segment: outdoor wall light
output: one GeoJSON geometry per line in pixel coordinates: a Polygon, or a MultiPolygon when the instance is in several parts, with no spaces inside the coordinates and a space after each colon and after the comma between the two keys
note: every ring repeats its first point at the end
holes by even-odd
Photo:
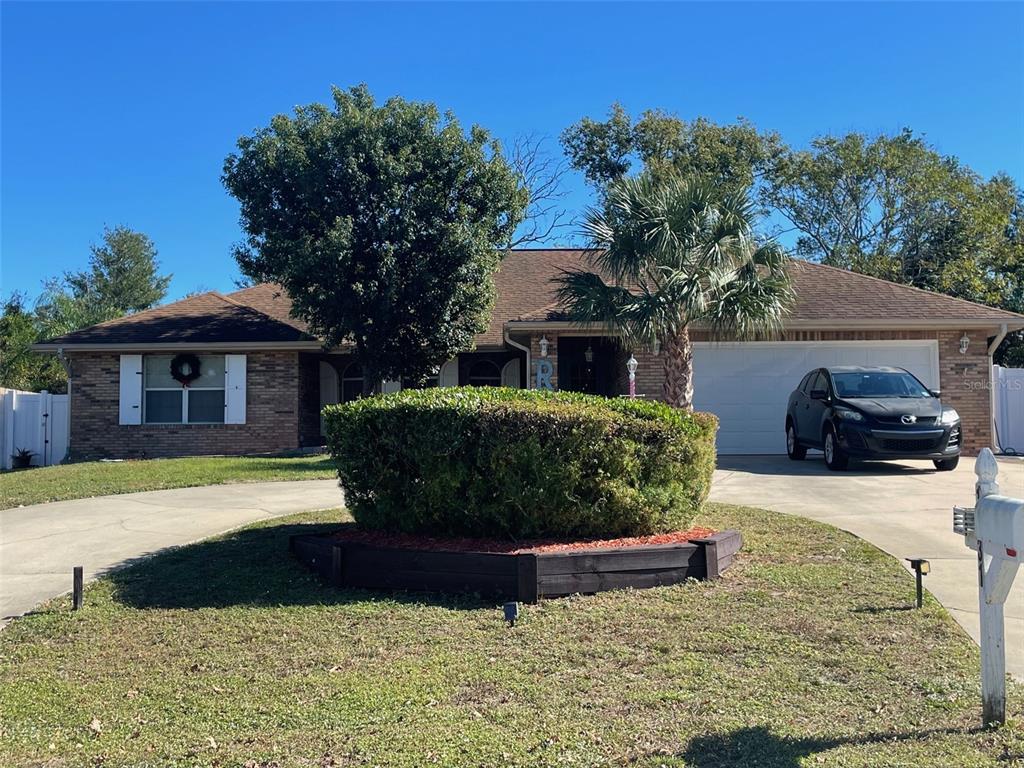
{"type": "Polygon", "coordinates": [[[928,560],[921,558],[906,558],[915,573],[916,587],[916,602],[917,608],[921,608],[923,604],[923,598],[922,577],[930,572],[930,564],[928,560]]]}
{"type": "Polygon", "coordinates": [[[546,336],[542,336],[538,343],[540,350],[540,357],[547,357],[548,351],[549,342],[546,338],[546,336]]]}
{"type": "Polygon", "coordinates": [[[631,355],[626,365],[629,376],[629,398],[636,398],[636,390],[635,375],[638,368],[638,362],[632,354],[631,355]]]}
{"type": "Polygon", "coordinates": [[[591,345],[589,345],[584,354],[585,360],[587,364],[593,363],[594,357],[594,352],[591,345]]]}
{"type": "Polygon", "coordinates": [[[970,338],[965,332],[959,341],[959,350],[960,354],[964,355],[967,353],[970,343],[970,338]]]}

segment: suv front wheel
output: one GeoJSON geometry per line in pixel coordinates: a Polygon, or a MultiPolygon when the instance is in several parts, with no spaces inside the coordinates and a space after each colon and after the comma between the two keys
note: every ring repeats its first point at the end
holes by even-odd
{"type": "Polygon", "coordinates": [[[849,457],[843,450],[839,444],[837,436],[833,427],[829,426],[825,431],[823,447],[826,465],[830,470],[839,471],[846,469],[849,462],[849,457]]]}
{"type": "Polygon", "coordinates": [[[787,454],[790,459],[797,461],[805,459],[807,451],[806,447],[802,446],[798,441],[793,422],[788,422],[786,428],[786,438],[787,454]]]}

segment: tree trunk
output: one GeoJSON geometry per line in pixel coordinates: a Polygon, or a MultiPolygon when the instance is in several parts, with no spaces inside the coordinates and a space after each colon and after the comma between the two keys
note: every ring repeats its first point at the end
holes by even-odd
{"type": "Polygon", "coordinates": [[[380,391],[380,377],[376,370],[364,364],[362,367],[363,371],[362,396],[367,397],[374,395],[380,391]]]}
{"type": "Polygon", "coordinates": [[[665,375],[663,389],[664,399],[670,406],[692,411],[693,391],[693,349],[688,329],[685,325],[677,335],[665,337],[664,345],[664,369],[665,375]]]}

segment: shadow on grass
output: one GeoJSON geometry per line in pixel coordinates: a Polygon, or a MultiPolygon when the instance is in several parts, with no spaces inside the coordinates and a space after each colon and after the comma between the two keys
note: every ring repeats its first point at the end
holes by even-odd
{"type": "MultiPolygon", "coordinates": [[[[748,727],[728,733],[704,736],[693,739],[679,756],[686,760],[686,765],[696,768],[744,768],[755,765],[767,768],[799,768],[803,759],[817,753],[848,745],[861,745],[922,740],[935,735],[964,735],[983,731],[981,727],[968,729],[960,728],[933,729],[905,732],[871,733],[862,736],[829,738],[793,738],[780,736],[763,727],[748,727]]],[[[1009,761],[1016,756],[1006,756],[1009,761]]]]}
{"type": "Polygon", "coordinates": [[[453,595],[337,589],[321,581],[290,554],[288,544],[292,535],[322,533],[343,527],[340,523],[282,524],[240,530],[221,537],[182,547],[163,550],[128,563],[104,575],[113,583],[115,599],[129,607],[143,609],[178,609],[339,605],[377,600],[436,605],[459,609],[491,608],[495,603],[473,595],[453,595]]]}
{"type": "Polygon", "coordinates": [[[873,615],[917,610],[917,605],[902,605],[898,606],[883,606],[879,607],[871,606],[867,606],[851,609],[851,612],[857,614],[869,614],[873,615]]]}

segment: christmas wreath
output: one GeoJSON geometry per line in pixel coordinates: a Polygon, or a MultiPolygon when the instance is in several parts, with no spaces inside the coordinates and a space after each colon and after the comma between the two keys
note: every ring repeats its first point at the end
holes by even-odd
{"type": "Polygon", "coordinates": [[[193,381],[200,377],[200,361],[197,355],[185,353],[176,356],[171,360],[170,368],[172,377],[186,387],[193,381]]]}

